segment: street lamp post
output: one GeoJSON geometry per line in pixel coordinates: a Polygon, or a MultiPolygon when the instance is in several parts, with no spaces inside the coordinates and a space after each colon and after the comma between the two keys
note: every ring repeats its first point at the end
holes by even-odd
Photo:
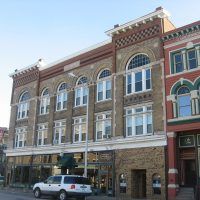
{"type": "MultiPolygon", "coordinates": [[[[88,118],[89,114],[89,87],[88,87],[87,88],[87,92],[88,90],[87,97],[87,101],[86,116],[86,136],[85,147],[85,151],[84,166],[84,176],[87,177],[87,169],[88,161],[87,163],[88,153],[88,131],[89,117],[88,118]]],[[[68,74],[69,76],[78,78],[73,72],[69,72],[68,74]]],[[[84,87],[86,86],[82,81],[82,83],[84,87]]],[[[88,83],[87,85],[88,86],[88,83]]]]}

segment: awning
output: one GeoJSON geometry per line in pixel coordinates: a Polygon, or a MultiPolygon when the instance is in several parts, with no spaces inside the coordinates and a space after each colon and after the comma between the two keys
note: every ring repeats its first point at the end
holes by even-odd
{"type": "Polygon", "coordinates": [[[75,161],[72,155],[65,155],[61,157],[57,164],[57,165],[60,169],[61,167],[68,168],[69,169],[74,167],[75,163],[75,161]]]}

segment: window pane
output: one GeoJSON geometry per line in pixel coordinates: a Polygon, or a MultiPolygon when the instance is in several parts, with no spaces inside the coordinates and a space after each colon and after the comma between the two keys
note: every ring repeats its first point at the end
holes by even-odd
{"type": "Polygon", "coordinates": [[[132,91],[132,78],[131,74],[128,74],[127,77],[127,94],[130,94],[132,91]]]}
{"type": "Polygon", "coordinates": [[[183,67],[182,54],[176,54],[175,56],[174,54],[175,68],[176,72],[179,73],[177,72],[182,72],[183,71],[183,67]]]}
{"type": "Polygon", "coordinates": [[[150,69],[149,69],[147,70],[146,71],[146,89],[150,89],[151,87],[151,76],[150,69]]]}
{"type": "Polygon", "coordinates": [[[138,91],[142,91],[142,72],[137,72],[139,73],[135,73],[135,91],[137,92],[138,91]]]}
{"type": "Polygon", "coordinates": [[[197,67],[197,63],[196,54],[195,50],[192,50],[188,52],[188,59],[189,63],[188,61],[189,67],[191,69],[196,68],[197,67]]]}
{"type": "Polygon", "coordinates": [[[191,108],[190,97],[189,95],[185,95],[183,96],[179,96],[178,98],[179,114],[180,117],[189,116],[191,116],[191,108]]]}
{"type": "Polygon", "coordinates": [[[132,117],[127,117],[127,135],[130,136],[132,135],[132,117]]]}
{"type": "Polygon", "coordinates": [[[135,118],[136,130],[136,135],[144,134],[143,133],[143,116],[139,116],[135,118]]]}

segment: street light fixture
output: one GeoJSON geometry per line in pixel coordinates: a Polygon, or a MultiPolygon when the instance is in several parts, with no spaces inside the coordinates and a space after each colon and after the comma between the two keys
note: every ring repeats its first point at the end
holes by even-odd
{"type": "MultiPolygon", "coordinates": [[[[88,161],[87,163],[88,153],[88,131],[89,117],[88,118],[89,114],[89,87],[86,89],[88,90],[87,97],[87,103],[86,118],[86,124],[87,122],[86,127],[86,134],[85,149],[85,153],[84,168],[84,176],[87,177],[87,169],[88,161]]],[[[78,78],[73,72],[69,72],[68,74],[69,76],[78,78]]],[[[85,85],[82,81],[83,86],[85,87],[86,85],[86,83],[85,85]]],[[[88,84],[87,85],[88,87],[88,84]]]]}

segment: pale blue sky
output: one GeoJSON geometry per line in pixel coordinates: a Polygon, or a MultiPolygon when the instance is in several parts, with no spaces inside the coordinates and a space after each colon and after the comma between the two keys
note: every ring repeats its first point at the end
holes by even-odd
{"type": "Polygon", "coordinates": [[[155,8],[161,6],[171,13],[171,21],[178,27],[199,20],[200,14],[199,10],[200,4],[200,0],[162,0],[85,0],[0,0],[0,85],[0,126],[9,126],[10,104],[10,96],[12,88],[12,79],[7,76],[16,69],[19,69],[27,66],[35,62],[40,58],[44,58],[47,63],[51,62],[66,56],[87,47],[105,40],[108,38],[104,32],[112,28],[114,24],[121,24],[149,13],[155,10],[155,8]]]}

